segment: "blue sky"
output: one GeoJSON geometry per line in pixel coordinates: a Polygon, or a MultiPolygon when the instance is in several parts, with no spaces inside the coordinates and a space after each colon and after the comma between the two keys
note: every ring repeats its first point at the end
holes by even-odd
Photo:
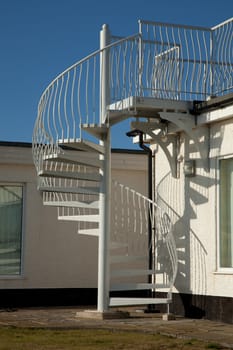
{"type": "MultiPolygon", "coordinates": [[[[32,132],[37,112],[37,105],[41,94],[52,79],[70,65],[97,49],[99,44],[99,34],[102,24],[108,23],[113,34],[125,36],[136,33],[138,29],[137,23],[138,19],[175,23],[197,25],[211,27],[233,16],[233,0],[227,0],[175,0],[119,0],[115,1],[109,0],[98,1],[94,0],[0,0],[0,135],[0,141],[14,141],[31,142],[32,132]]],[[[118,128],[113,135],[113,147],[132,148],[131,140],[124,136],[123,131],[121,137],[117,136],[118,128]]]]}

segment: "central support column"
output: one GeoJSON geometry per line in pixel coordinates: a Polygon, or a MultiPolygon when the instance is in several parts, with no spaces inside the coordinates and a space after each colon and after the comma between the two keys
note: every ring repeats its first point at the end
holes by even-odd
{"type": "MultiPolygon", "coordinates": [[[[111,151],[110,128],[109,128],[99,143],[104,147],[105,153],[99,157],[103,160],[103,167],[100,171],[102,178],[100,192],[100,206],[99,210],[100,214],[99,232],[98,263],[98,298],[97,311],[102,313],[108,310],[109,304],[109,253],[110,231],[110,226],[111,180],[111,151]]],[[[108,124],[107,115],[107,107],[110,102],[109,86],[110,88],[109,79],[109,49],[105,49],[110,42],[110,33],[107,25],[104,25],[100,34],[100,49],[102,49],[100,63],[100,117],[99,124],[108,124]]]]}

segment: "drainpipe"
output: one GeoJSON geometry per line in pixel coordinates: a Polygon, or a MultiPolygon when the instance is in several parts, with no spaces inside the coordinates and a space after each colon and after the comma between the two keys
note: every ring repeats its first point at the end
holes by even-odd
{"type": "MultiPolygon", "coordinates": [[[[144,144],[143,135],[145,134],[140,130],[136,129],[126,133],[127,137],[132,137],[139,136],[139,144],[140,148],[144,150],[148,155],[148,197],[152,202],[153,198],[153,189],[152,168],[152,163],[153,155],[152,151],[149,147],[144,144]]],[[[148,245],[149,257],[148,266],[149,270],[153,270],[153,259],[152,238],[152,229],[153,231],[152,224],[150,219],[151,203],[149,206],[149,210],[148,214],[149,218],[148,223],[148,245]]],[[[148,275],[148,283],[152,283],[152,275],[148,275]]],[[[153,305],[148,305],[148,312],[153,310],[153,305]]],[[[149,297],[153,297],[153,291],[150,291],[149,297]]]]}
{"type": "MultiPolygon", "coordinates": [[[[148,197],[152,202],[153,198],[153,193],[152,172],[152,151],[149,147],[144,144],[143,136],[143,132],[139,132],[139,144],[140,148],[147,152],[148,156],[148,197]]],[[[149,257],[148,266],[149,270],[153,270],[153,260],[152,239],[152,224],[149,216],[148,225],[148,243],[149,257]]],[[[152,283],[152,275],[148,275],[148,283],[152,283]]],[[[151,211],[151,202],[149,205],[149,214],[151,211]]],[[[148,309],[150,310],[152,306],[153,305],[148,305],[148,309]]],[[[150,297],[152,297],[151,292],[150,290],[150,297]]]]}

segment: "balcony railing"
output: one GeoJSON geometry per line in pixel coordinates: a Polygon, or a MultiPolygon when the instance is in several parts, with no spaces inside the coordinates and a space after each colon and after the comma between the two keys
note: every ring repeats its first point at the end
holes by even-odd
{"type": "Polygon", "coordinates": [[[141,63],[142,67],[141,80],[141,90],[145,95],[168,99],[189,100],[205,100],[210,96],[221,95],[233,91],[233,58],[232,54],[233,46],[233,18],[219,25],[212,28],[206,28],[194,26],[185,26],[155,22],[143,21],[139,21],[140,32],[142,36],[141,51],[141,63]]]}
{"type": "MultiPolygon", "coordinates": [[[[95,52],[76,63],[55,78],[43,93],[39,102],[37,119],[35,125],[33,138],[35,160],[39,158],[40,150],[39,145],[47,149],[57,144],[58,140],[69,139],[75,140],[87,137],[82,129],[82,124],[95,124],[100,122],[99,116],[101,107],[101,89],[104,83],[109,92],[109,104],[120,101],[131,96],[141,96],[175,100],[206,100],[209,96],[222,95],[233,91],[233,58],[232,54],[233,46],[233,18],[213,28],[195,27],[144,21],[139,21],[139,33],[123,39],[112,37],[109,45],[95,52]],[[104,54],[107,58],[107,70],[100,62],[104,54]],[[104,68],[107,75],[102,74],[104,68]]],[[[108,114],[106,120],[108,124],[108,114]]]]}

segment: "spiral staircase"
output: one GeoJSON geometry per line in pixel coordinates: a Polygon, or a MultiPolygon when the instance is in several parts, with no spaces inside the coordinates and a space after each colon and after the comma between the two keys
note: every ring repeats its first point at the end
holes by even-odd
{"type": "Polygon", "coordinates": [[[190,114],[191,101],[195,99],[205,100],[213,87],[212,76],[207,69],[208,57],[208,45],[203,41],[210,33],[205,29],[183,27],[140,21],[138,34],[126,38],[112,37],[106,24],[101,31],[100,49],[70,67],[53,80],[41,97],[33,135],[33,156],[38,176],[38,189],[42,192],[44,204],[58,207],[58,220],[76,221],[78,234],[98,237],[98,311],[103,312],[112,306],[158,304],[171,304],[171,293],[177,273],[177,255],[173,232],[173,225],[167,213],[157,206],[155,202],[132,189],[111,179],[111,126],[131,117],[133,127],[142,132],[146,138],[158,142],[167,154],[174,177],[176,173],[176,154],[169,153],[168,146],[173,145],[173,149],[177,148],[176,135],[183,127],[188,133],[193,127],[196,118],[190,114]],[[200,51],[194,58],[188,56],[187,42],[200,51]],[[165,292],[166,297],[158,299],[156,292],[165,292]],[[194,82],[194,72],[198,79],[194,82]],[[164,140],[165,134],[170,141],[164,140]]]}

